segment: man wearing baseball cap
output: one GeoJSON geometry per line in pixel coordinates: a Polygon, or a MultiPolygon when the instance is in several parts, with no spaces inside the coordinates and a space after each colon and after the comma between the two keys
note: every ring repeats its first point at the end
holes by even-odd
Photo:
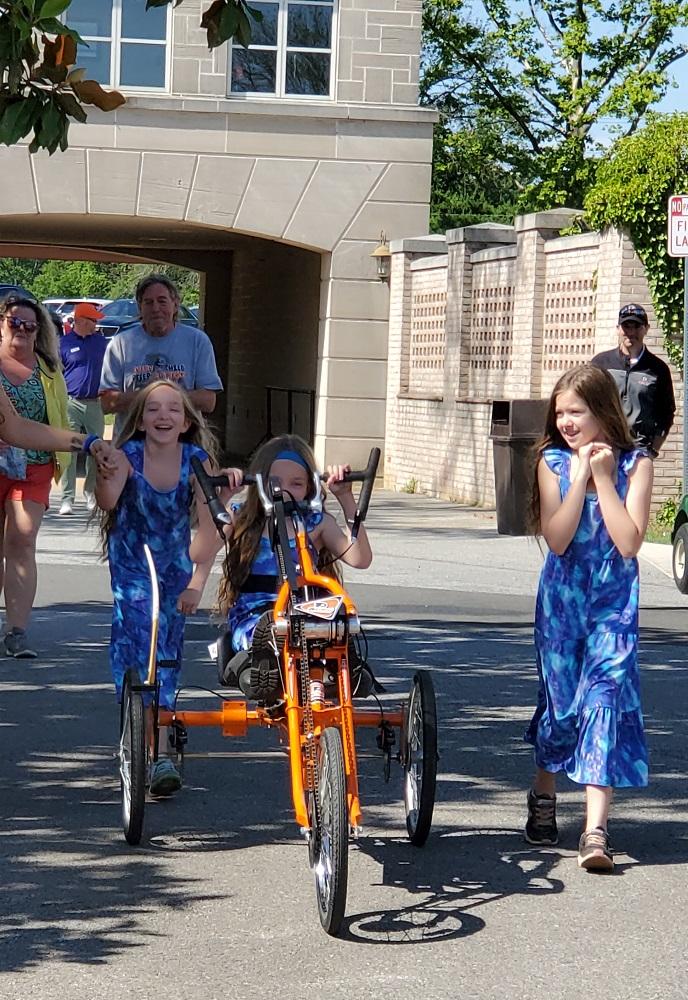
{"type": "Polygon", "coordinates": [[[609,372],[616,382],[631,432],[639,446],[646,447],[652,456],[656,457],[673,423],[676,405],[670,371],[666,363],[644,346],[644,339],[648,331],[648,318],[645,309],[640,304],[630,303],[620,308],[617,330],[619,341],[619,347],[599,354],[592,359],[592,364],[609,372]]]}
{"type": "MultiPolygon", "coordinates": [[[[102,437],[104,430],[104,417],[98,396],[103,362],[107,344],[106,338],[96,330],[96,324],[104,315],[92,303],[80,302],[74,307],[73,332],[65,334],[60,341],[60,351],[68,394],[68,419],[73,431],[102,437]]],[[[75,498],[76,470],[77,463],[72,461],[63,478],[62,504],[59,511],[61,515],[72,515],[75,498]]],[[[95,461],[89,456],[86,461],[87,472],[84,490],[88,511],[95,508],[95,461]]]]}

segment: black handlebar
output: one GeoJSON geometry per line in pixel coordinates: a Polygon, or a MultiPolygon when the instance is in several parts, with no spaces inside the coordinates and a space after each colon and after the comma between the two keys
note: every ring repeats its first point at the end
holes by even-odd
{"type": "MultiPolygon", "coordinates": [[[[224,538],[223,525],[231,523],[231,518],[216,493],[216,489],[230,485],[226,475],[212,476],[208,474],[197,456],[192,456],[191,463],[193,470],[221,536],[224,538]]],[[[352,542],[356,540],[361,523],[365,520],[371,497],[380,457],[380,449],[376,447],[371,450],[366,470],[345,473],[342,482],[363,482],[351,531],[352,542]]],[[[256,476],[245,472],[242,482],[243,485],[251,485],[256,483],[256,476]]],[[[321,481],[327,481],[328,475],[320,474],[321,481]]]]}
{"type": "MultiPolygon", "coordinates": [[[[380,457],[381,451],[376,447],[371,450],[367,467],[362,476],[363,485],[360,492],[357,504],[357,508],[351,530],[351,536],[352,542],[356,540],[361,523],[365,520],[371,497],[380,457]]],[[[355,481],[353,480],[348,480],[348,476],[344,476],[346,481],[355,481]]]]}

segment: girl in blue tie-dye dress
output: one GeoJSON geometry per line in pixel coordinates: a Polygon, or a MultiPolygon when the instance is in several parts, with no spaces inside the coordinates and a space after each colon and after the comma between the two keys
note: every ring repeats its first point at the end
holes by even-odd
{"type": "MultiPolygon", "coordinates": [[[[197,502],[198,530],[191,544],[191,511],[197,488],[189,461],[196,455],[210,471],[209,456],[214,453],[214,442],[200,414],[194,409],[183,389],[167,381],[153,381],[136,394],[118,440],[117,469],[108,476],[98,473],[96,492],[97,503],[104,511],[102,530],[111,576],[113,603],[110,662],[119,701],[125,673],[130,667],[138,670],[142,683],[146,680],[151,628],[151,583],[143,546],[149,544],[158,579],[160,606],[157,652],[160,707],[173,708],[181,669],[185,615],[194,612],[201,597],[205,576],[194,572],[194,562],[203,562],[214,548],[216,533],[205,502],[197,502]]],[[[168,795],[180,788],[181,779],[171,760],[163,754],[153,769],[150,786],[151,794],[168,795]]],[[[160,748],[166,748],[166,733],[160,729],[160,748]]],[[[242,482],[239,470],[226,470],[229,475],[236,473],[237,482],[242,482]]]]}
{"type": "Polygon", "coordinates": [[[579,846],[578,865],[589,870],[612,870],[613,860],[606,832],[612,788],[647,785],[647,757],[640,703],[638,659],[638,566],[636,558],[647,528],[652,486],[652,462],[644,450],[634,448],[614,382],[607,373],[587,364],[563,374],[552,392],[543,439],[540,443],[533,502],[533,515],[549,549],[541,575],[536,607],[535,638],[539,678],[538,705],[525,738],[535,746],[536,777],[528,798],[527,841],[536,844],[556,844],[558,837],[555,812],[555,774],[561,771],[586,788],[586,820],[579,846]]]}
{"type": "MultiPolygon", "coordinates": [[[[225,672],[225,662],[221,663],[223,683],[239,686],[248,697],[269,702],[283,690],[278,661],[272,649],[271,614],[280,581],[276,557],[269,538],[267,522],[256,487],[249,485],[244,504],[231,506],[232,519],[218,600],[220,611],[226,616],[232,653],[245,653],[227,664],[230,672],[225,672]]],[[[328,466],[327,488],[339,502],[345,523],[343,531],[329,512],[307,515],[308,540],[320,572],[330,575],[338,575],[336,563],[340,560],[355,568],[367,568],[373,559],[366,529],[361,526],[357,539],[352,543],[351,526],[357,508],[350,484],[342,481],[349,465],[328,466]]],[[[264,482],[276,481],[287,496],[301,502],[313,495],[316,465],[314,456],[305,442],[295,435],[282,435],[267,442],[257,451],[251,463],[250,472],[260,472],[264,482]]],[[[355,692],[360,695],[367,694],[376,683],[367,664],[358,661],[351,663],[355,692]]]]}

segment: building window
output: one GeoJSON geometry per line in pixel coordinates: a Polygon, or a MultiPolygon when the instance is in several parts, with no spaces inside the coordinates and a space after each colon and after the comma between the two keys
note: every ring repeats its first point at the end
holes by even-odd
{"type": "Polygon", "coordinates": [[[168,90],[169,58],[168,38],[169,34],[170,8],[166,6],[146,10],[146,0],[72,0],[66,18],[69,27],[77,31],[87,44],[78,46],[77,65],[85,69],[87,78],[115,88],[143,90],[168,90]]]}
{"type": "Polygon", "coordinates": [[[251,7],[260,10],[264,17],[261,22],[251,22],[252,34],[250,47],[246,49],[234,41],[231,51],[230,93],[234,95],[270,95],[280,97],[329,98],[332,93],[333,59],[333,38],[335,11],[335,0],[261,0],[257,3],[252,0],[251,7]]]}

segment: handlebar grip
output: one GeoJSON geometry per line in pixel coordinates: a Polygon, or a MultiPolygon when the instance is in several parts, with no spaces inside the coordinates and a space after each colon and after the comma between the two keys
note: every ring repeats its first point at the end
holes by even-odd
{"type": "Polygon", "coordinates": [[[364,476],[363,485],[358,499],[357,514],[359,521],[365,520],[374,485],[376,475],[381,453],[380,448],[375,447],[371,450],[367,467],[364,476]]]}
{"type": "Polygon", "coordinates": [[[224,538],[223,525],[231,523],[231,517],[215,492],[217,486],[228,485],[227,477],[223,476],[212,477],[208,474],[197,456],[191,456],[191,465],[194,473],[204,495],[212,517],[222,537],[224,538]]]}

